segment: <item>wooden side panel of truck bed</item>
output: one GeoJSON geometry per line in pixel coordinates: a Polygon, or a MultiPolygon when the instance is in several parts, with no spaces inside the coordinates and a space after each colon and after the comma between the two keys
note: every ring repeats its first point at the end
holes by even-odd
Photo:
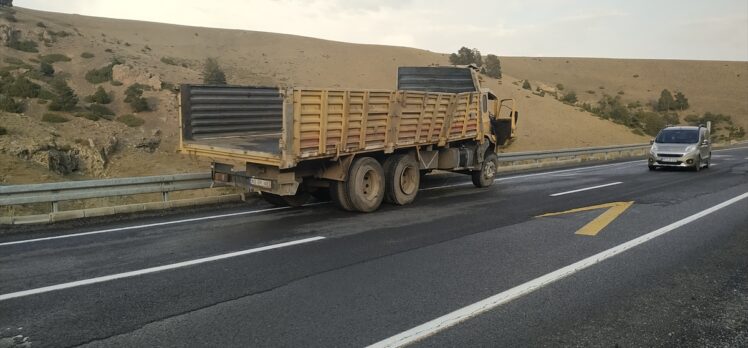
{"type": "Polygon", "coordinates": [[[475,92],[455,94],[426,92],[399,91],[300,89],[293,89],[293,150],[298,160],[334,156],[359,152],[380,151],[391,152],[398,148],[435,144],[443,145],[448,142],[466,139],[480,139],[483,135],[480,113],[480,94],[475,92]]]}

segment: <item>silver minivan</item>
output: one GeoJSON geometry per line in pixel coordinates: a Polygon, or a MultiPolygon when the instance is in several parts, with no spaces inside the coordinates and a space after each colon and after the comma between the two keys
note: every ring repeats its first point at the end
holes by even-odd
{"type": "Polygon", "coordinates": [[[690,168],[698,172],[702,167],[709,168],[711,157],[711,150],[710,133],[708,128],[703,126],[675,126],[662,129],[653,141],[649,152],[648,161],[649,170],[654,170],[659,167],[690,168]]]}

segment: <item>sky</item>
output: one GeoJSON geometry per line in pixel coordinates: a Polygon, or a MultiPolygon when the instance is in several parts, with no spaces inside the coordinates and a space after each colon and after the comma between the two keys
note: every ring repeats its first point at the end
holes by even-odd
{"type": "Polygon", "coordinates": [[[479,49],[484,55],[491,53],[502,56],[579,57],[720,60],[748,61],[748,0],[685,1],[681,0],[500,0],[445,1],[437,0],[133,0],[124,1],[102,0],[16,0],[13,5],[41,10],[104,17],[141,20],[196,26],[252,30],[300,35],[347,42],[414,47],[442,53],[456,52],[462,46],[479,49]]]}

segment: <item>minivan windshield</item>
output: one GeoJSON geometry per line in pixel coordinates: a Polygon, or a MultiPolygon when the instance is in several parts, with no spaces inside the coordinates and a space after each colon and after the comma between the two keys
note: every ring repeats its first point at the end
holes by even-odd
{"type": "Polygon", "coordinates": [[[661,131],[658,135],[655,140],[656,143],[665,143],[688,144],[697,143],[699,140],[699,129],[667,129],[661,131]]]}

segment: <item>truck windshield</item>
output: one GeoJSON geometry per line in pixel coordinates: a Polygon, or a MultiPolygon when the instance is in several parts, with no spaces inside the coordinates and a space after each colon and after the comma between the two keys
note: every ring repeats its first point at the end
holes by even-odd
{"type": "Polygon", "coordinates": [[[673,129],[671,130],[664,130],[659,133],[655,140],[656,143],[671,143],[686,144],[697,143],[699,140],[699,131],[695,129],[673,129]]]}

